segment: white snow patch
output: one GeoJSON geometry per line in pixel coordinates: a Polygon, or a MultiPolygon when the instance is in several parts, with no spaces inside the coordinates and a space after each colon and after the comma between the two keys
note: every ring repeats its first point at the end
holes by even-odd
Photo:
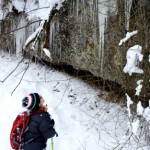
{"type": "Polygon", "coordinates": [[[28,0],[26,4],[26,11],[28,14],[28,20],[32,20],[34,18],[39,18],[45,20],[47,20],[50,12],[55,5],[56,4],[58,4],[57,8],[58,10],[61,6],[62,1],[60,0],[38,0],[37,4],[35,1],[29,0],[28,0]],[[32,11],[33,10],[35,11],[32,11]],[[28,13],[29,12],[31,13],[28,13]]]}
{"type": "Polygon", "coordinates": [[[49,50],[45,48],[43,48],[43,50],[47,56],[51,59],[51,54],[49,50]]]}
{"type": "Polygon", "coordinates": [[[126,37],[120,40],[119,46],[126,42],[127,40],[139,32],[136,30],[137,31],[129,32],[126,33],[126,37]]]}
{"type": "MultiPolygon", "coordinates": [[[[35,18],[46,20],[44,19],[48,19],[48,16],[51,10],[56,4],[58,5],[57,8],[58,9],[62,6],[61,3],[65,0],[25,0],[27,1],[23,0],[13,0],[9,2],[7,6],[2,10],[2,8],[0,5],[0,18],[1,20],[5,18],[8,13],[12,11],[12,6],[14,6],[18,11],[19,12],[25,11],[25,12],[27,15],[27,19],[30,21],[35,18]]],[[[1,4],[3,4],[1,0],[0,3],[1,4]]]]}
{"type": "Polygon", "coordinates": [[[137,86],[135,90],[137,90],[135,91],[137,92],[134,94],[139,96],[142,88],[141,82],[142,84],[143,80],[138,80],[137,83],[138,86],[137,86]]]}
{"type": "Polygon", "coordinates": [[[36,30],[36,31],[29,36],[25,43],[24,49],[32,40],[33,40],[40,34],[43,29],[44,23],[46,21],[43,20],[40,24],[40,25],[36,30]]]}
{"type": "Polygon", "coordinates": [[[139,115],[143,115],[144,109],[142,106],[141,101],[139,101],[137,105],[137,114],[139,115]]]}
{"type": "MultiPolygon", "coordinates": [[[[48,106],[48,110],[52,117],[55,121],[55,128],[59,135],[58,138],[54,137],[54,144],[55,150],[61,150],[59,149],[68,150],[80,150],[84,149],[89,150],[93,149],[95,150],[99,150],[114,149],[117,145],[118,149],[124,150],[128,149],[129,150],[133,149],[140,150],[141,148],[136,145],[136,141],[131,137],[131,143],[124,144],[128,139],[128,135],[126,135],[128,128],[127,124],[128,120],[128,116],[125,113],[125,108],[118,106],[120,105],[105,102],[97,96],[100,92],[100,90],[91,87],[77,78],[71,77],[67,75],[60,72],[43,67],[43,66],[32,63],[22,79],[23,72],[28,65],[29,60],[24,60],[5,82],[2,83],[0,82],[0,97],[2,97],[0,104],[0,118],[5,118],[0,125],[0,146],[2,150],[11,150],[9,140],[9,136],[12,124],[17,114],[23,111],[21,104],[22,98],[32,92],[37,92],[42,95],[45,101],[48,106]],[[21,83],[11,96],[11,93],[20,81],[21,78],[21,83]],[[118,142],[120,144],[118,147],[118,142]]],[[[15,59],[16,57],[11,58],[8,56],[3,55],[2,57],[0,54],[0,81],[2,81],[18,64],[18,63],[22,58],[15,59]]],[[[142,134],[138,141],[143,145],[147,143],[143,140],[145,136],[142,134]]],[[[51,149],[51,142],[52,141],[48,140],[47,145],[47,149],[51,149]]],[[[129,130],[136,134],[136,129],[137,125],[133,124],[133,131],[129,130]]],[[[129,108],[133,101],[128,101],[128,108],[129,108]]],[[[147,150],[147,146],[145,146],[141,150],[147,150]]]]}
{"type": "Polygon", "coordinates": [[[123,70],[125,73],[129,73],[130,77],[132,74],[133,73],[137,73],[142,74],[143,72],[143,70],[138,67],[139,65],[139,61],[140,63],[143,59],[143,55],[141,54],[142,48],[141,46],[137,45],[134,46],[129,48],[126,55],[127,62],[123,70]]]}
{"type": "Polygon", "coordinates": [[[19,11],[17,12],[21,12],[25,10],[25,2],[21,0],[12,0],[12,5],[19,11]]]}
{"type": "Polygon", "coordinates": [[[129,119],[131,117],[131,113],[130,106],[131,104],[132,106],[133,102],[127,93],[126,92],[127,104],[127,108],[129,119]]]}
{"type": "Polygon", "coordinates": [[[139,126],[140,121],[137,119],[137,120],[132,123],[131,124],[132,128],[132,132],[136,137],[137,135],[137,133],[139,126]]]}
{"type": "MultiPolygon", "coordinates": [[[[146,120],[148,123],[150,120],[150,107],[148,107],[144,109],[143,116],[146,120]]],[[[150,101],[150,100],[149,99],[149,101],[150,101]]]]}

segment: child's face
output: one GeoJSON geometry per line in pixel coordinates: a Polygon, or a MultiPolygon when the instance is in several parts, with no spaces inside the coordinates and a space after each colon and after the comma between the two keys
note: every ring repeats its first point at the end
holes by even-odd
{"type": "Polygon", "coordinates": [[[40,105],[43,110],[46,111],[48,110],[47,105],[46,103],[45,105],[45,101],[43,97],[41,95],[40,100],[40,105]]]}
{"type": "Polygon", "coordinates": [[[41,95],[40,100],[40,104],[44,104],[45,101],[41,95]]]}

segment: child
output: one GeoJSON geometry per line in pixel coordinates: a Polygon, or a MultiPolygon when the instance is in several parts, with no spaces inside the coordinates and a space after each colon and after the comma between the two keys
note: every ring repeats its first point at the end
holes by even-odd
{"type": "Polygon", "coordinates": [[[54,126],[55,123],[53,119],[51,119],[50,115],[47,111],[47,106],[43,104],[45,102],[42,96],[41,96],[37,93],[32,93],[30,94],[22,100],[22,105],[25,109],[26,107],[32,115],[31,115],[27,130],[26,131],[24,135],[23,134],[24,144],[22,145],[22,149],[25,150],[42,150],[46,148],[48,139],[53,137],[56,135],[57,137],[57,132],[55,131],[54,126]]]}

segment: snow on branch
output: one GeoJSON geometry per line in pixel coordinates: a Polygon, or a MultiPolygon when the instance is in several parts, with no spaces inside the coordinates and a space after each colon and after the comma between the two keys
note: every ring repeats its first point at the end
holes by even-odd
{"type": "Polygon", "coordinates": [[[143,114],[143,116],[149,123],[150,119],[150,99],[149,101],[149,107],[145,108],[143,114]]]}
{"type": "Polygon", "coordinates": [[[141,101],[139,101],[137,105],[137,110],[136,110],[138,115],[143,115],[144,109],[142,106],[141,101]]]}
{"type": "Polygon", "coordinates": [[[129,32],[126,33],[126,37],[120,40],[119,46],[126,42],[127,40],[139,32],[136,30],[137,31],[129,32]]]}
{"type": "Polygon", "coordinates": [[[50,51],[46,48],[43,48],[44,53],[45,51],[46,56],[47,56],[52,60],[50,51]]]}
{"type": "Polygon", "coordinates": [[[127,104],[127,108],[129,119],[131,117],[131,113],[130,106],[131,104],[132,106],[133,102],[130,97],[129,97],[127,93],[126,92],[127,104]]]}
{"type": "Polygon", "coordinates": [[[143,72],[143,70],[138,67],[139,65],[139,61],[140,63],[143,59],[143,55],[141,54],[142,48],[141,46],[137,45],[134,46],[128,49],[126,56],[127,62],[123,70],[125,73],[129,73],[130,77],[132,74],[133,73],[137,73],[142,74],[143,72]]]}
{"type": "Polygon", "coordinates": [[[32,49],[34,49],[35,43],[36,40],[34,40],[38,37],[39,37],[40,34],[43,29],[43,28],[45,21],[44,19],[43,21],[41,21],[40,25],[33,34],[29,36],[25,43],[24,50],[33,40],[34,42],[32,46],[32,49]]]}
{"type": "Polygon", "coordinates": [[[141,82],[142,84],[143,80],[138,80],[137,83],[138,86],[136,88],[136,94],[135,95],[139,96],[142,88],[141,82]]]}
{"type": "Polygon", "coordinates": [[[58,10],[56,9],[58,5],[56,2],[54,5],[49,8],[49,13],[44,15],[47,16],[42,20],[39,26],[34,33],[31,34],[28,38],[25,43],[24,49],[26,49],[26,47],[32,43],[31,48],[33,51],[35,48],[36,42],[38,41],[38,37],[39,37],[43,29],[45,32],[45,37],[43,46],[42,50],[44,51],[45,55],[49,57],[51,60],[51,55],[49,49],[48,51],[47,47],[49,40],[49,32],[50,22],[55,15],[56,13],[57,15],[58,10]]]}
{"type": "MultiPolygon", "coordinates": [[[[137,120],[132,122],[128,122],[129,128],[130,130],[131,128],[131,132],[137,137],[138,137],[137,134],[137,133],[139,126],[139,122],[140,122],[137,118],[137,120]]],[[[133,102],[127,93],[126,92],[127,105],[127,109],[129,118],[131,118],[131,112],[130,105],[134,104],[133,103],[133,102]]],[[[139,104],[138,106],[139,106],[137,111],[141,112],[140,111],[141,109],[139,108],[141,108],[139,104]]]]}
{"type": "Polygon", "coordinates": [[[138,130],[140,121],[137,119],[137,120],[131,123],[132,131],[133,134],[137,137],[139,136],[137,134],[138,130]]]}
{"type": "Polygon", "coordinates": [[[12,6],[14,6],[17,11],[20,12],[24,11],[25,7],[25,5],[26,5],[24,1],[16,0],[12,0],[12,6]]]}
{"type": "MultiPolygon", "coordinates": [[[[150,107],[144,108],[143,107],[141,103],[141,101],[139,101],[139,103],[137,104],[137,108],[136,112],[137,110],[137,115],[140,115],[144,117],[142,118],[146,118],[145,119],[148,123],[150,120],[150,107]]],[[[149,106],[150,104],[150,99],[149,101],[149,106]]]]}

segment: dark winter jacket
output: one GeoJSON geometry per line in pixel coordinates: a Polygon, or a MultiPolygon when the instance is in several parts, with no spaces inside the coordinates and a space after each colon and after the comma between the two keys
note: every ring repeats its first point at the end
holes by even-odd
{"type": "Polygon", "coordinates": [[[42,149],[46,148],[47,139],[52,138],[56,133],[54,127],[53,129],[54,124],[54,120],[50,118],[50,115],[46,112],[40,112],[42,113],[35,114],[31,116],[28,128],[26,132],[25,131],[24,140],[25,144],[22,146],[23,150],[44,150],[42,149]]]}

